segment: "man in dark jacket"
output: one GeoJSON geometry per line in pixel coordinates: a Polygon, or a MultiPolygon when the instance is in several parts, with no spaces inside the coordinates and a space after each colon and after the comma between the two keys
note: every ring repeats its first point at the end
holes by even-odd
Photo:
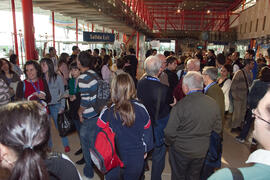
{"type": "Polygon", "coordinates": [[[152,155],[152,165],[151,180],[161,180],[161,175],[165,166],[165,161],[166,147],[164,143],[164,135],[163,131],[166,126],[169,116],[169,109],[168,86],[162,84],[158,78],[159,73],[161,66],[161,60],[154,56],[149,56],[145,62],[145,66],[146,76],[138,82],[137,95],[139,99],[145,106],[150,116],[154,134],[154,140],[155,146],[152,155]]]}
{"type": "Polygon", "coordinates": [[[220,111],[216,101],[202,93],[203,87],[203,78],[201,74],[197,72],[188,72],[183,81],[183,90],[186,96],[173,107],[171,111],[169,120],[164,131],[166,144],[169,145],[169,159],[172,171],[172,180],[183,180],[188,179],[192,180],[199,179],[201,170],[207,151],[209,147],[210,135],[212,131],[219,133],[221,132],[221,123],[220,111]]]}

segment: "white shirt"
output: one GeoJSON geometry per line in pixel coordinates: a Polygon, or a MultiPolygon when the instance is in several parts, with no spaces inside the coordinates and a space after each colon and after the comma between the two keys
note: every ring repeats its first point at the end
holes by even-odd
{"type": "Polygon", "coordinates": [[[247,163],[258,163],[270,166],[270,151],[261,149],[260,149],[258,150],[257,150],[251,154],[246,162],[247,163]]]}

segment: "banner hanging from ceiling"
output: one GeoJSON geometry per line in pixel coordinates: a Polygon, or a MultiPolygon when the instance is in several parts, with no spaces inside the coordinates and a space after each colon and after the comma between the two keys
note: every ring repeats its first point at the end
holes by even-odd
{"type": "Polygon", "coordinates": [[[92,32],[85,32],[84,30],[83,35],[83,41],[90,42],[101,42],[114,43],[115,39],[115,34],[109,33],[92,32]]]}

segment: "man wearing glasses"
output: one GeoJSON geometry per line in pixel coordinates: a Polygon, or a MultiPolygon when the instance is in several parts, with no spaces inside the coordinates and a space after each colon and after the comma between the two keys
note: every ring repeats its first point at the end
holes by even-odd
{"type": "Polygon", "coordinates": [[[255,151],[249,157],[246,163],[254,163],[254,165],[249,167],[241,168],[230,168],[232,169],[225,168],[216,172],[216,173],[211,176],[208,180],[232,180],[234,176],[239,176],[246,180],[251,180],[256,179],[265,180],[269,179],[270,175],[270,139],[269,141],[270,133],[270,89],[266,94],[261,100],[258,105],[256,109],[252,112],[255,119],[254,129],[253,134],[255,139],[260,143],[263,148],[255,151]]]}

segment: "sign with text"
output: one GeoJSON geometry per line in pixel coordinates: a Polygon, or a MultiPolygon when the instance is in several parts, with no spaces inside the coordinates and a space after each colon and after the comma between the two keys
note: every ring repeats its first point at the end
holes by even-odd
{"type": "Polygon", "coordinates": [[[91,32],[83,32],[83,41],[92,42],[103,42],[114,43],[115,39],[115,34],[109,33],[92,32],[91,32]]]}

